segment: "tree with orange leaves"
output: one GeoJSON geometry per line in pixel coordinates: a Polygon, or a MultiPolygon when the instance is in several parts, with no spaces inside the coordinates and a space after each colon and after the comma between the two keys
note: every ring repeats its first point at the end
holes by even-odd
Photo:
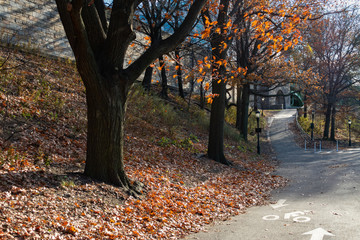
{"type": "MultiPolygon", "coordinates": [[[[240,75],[240,82],[237,83],[237,120],[236,125],[245,140],[247,140],[249,99],[251,94],[254,95],[254,101],[257,95],[267,96],[263,90],[257,90],[261,87],[273,88],[279,86],[285,85],[297,79],[302,79],[298,76],[294,76],[299,73],[289,57],[288,51],[302,39],[300,29],[305,26],[307,21],[311,15],[310,6],[301,6],[305,1],[299,2],[295,5],[286,5],[280,1],[268,6],[260,5],[250,1],[242,10],[243,20],[239,25],[242,28],[236,36],[235,44],[234,48],[236,56],[236,67],[244,73],[240,75]],[[278,63],[266,72],[266,65],[274,61],[278,63]],[[272,76],[271,72],[277,75],[278,76],[272,76]],[[289,71],[292,67],[293,70],[289,71]],[[250,86],[253,86],[252,90],[250,86]]],[[[313,6],[317,6],[320,2],[312,1],[313,6]]]]}
{"type": "MultiPolygon", "coordinates": [[[[209,40],[212,50],[212,58],[207,61],[211,64],[212,74],[212,92],[210,100],[212,103],[210,121],[210,126],[208,152],[208,157],[224,164],[231,164],[225,159],[223,148],[223,133],[226,86],[231,80],[242,80],[241,84],[245,87],[247,95],[243,94],[243,98],[248,101],[251,81],[248,77],[255,74],[258,68],[260,59],[264,59],[263,63],[285,51],[297,44],[300,38],[300,33],[297,28],[299,24],[307,20],[311,15],[312,6],[318,6],[319,1],[297,1],[291,4],[287,1],[273,1],[269,0],[249,1],[244,0],[220,1],[209,1],[207,6],[202,15],[203,21],[205,28],[202,33],[202,37],[209,40]],[[228,68],[230,60],[228,51],[233,42],[234,38],[241,39],[244,43],[238,57],[239,61],[238,69],[230,73],[228,68]]],[[[243,110],[242,113],[247,119],[248,103],[242,101],[243,110]]],[[[241,124],[247,128],[247,121],[241,124]]]]}

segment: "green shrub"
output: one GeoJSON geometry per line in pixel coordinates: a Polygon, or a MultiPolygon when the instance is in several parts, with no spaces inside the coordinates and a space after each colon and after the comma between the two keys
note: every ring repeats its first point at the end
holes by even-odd
{"type": "Polygon", "coordinates": [[[175,141],[171,139],[166,137],[162,137],[157,143],[159,146],[166,147],[170,145],[174,145],[176,143],[175,141]]]}
{"type": "Polygon", "coordinates": [[[305,132],[310,132],[311,130],[311,121],[308,119],[310,118],[306,118],[302,116],[300,116],[299,118],[298,116],[298,121],[300,125],[305,132]]]}
{"type": "Polygon", "coordinates": [[[230,124],[235,126],[236,124],[236,105],[235,107],[231,107],[227,109],[226,108],[225,115],[225,121],[230,124]]]}

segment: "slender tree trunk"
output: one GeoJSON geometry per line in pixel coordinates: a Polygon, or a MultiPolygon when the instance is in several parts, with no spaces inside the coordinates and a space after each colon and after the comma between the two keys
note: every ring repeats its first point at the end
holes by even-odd
{"type": "Polygon", "coordinates": [[[147,67],[145,72],[142,84],[143,88],[147,91],[150,91],[151,85],[152,76],[153,72],[153,67],[149,67],[151,66],[147,67]]]}
{"type": "Polygon", "coordinates": [[[190,109],[192,94],[194,90],[195,80],[194,82],[194,77],[191,77],[190,82],[190,89],[188,101],[188,112],[190,109]]]}
{"type": "Polygon", "coordinates": [[[331,117],[331,125],[330,140],[335,141],[335,134],[336,126],[335,128],[336,124],[336,108],[334,103],[333,105],[331,117]]]}
{"type": "Polygon", "coordinates": [[[162,54],[159,58],[159,62],[161,69],[161,84],[162,88],[161,93],[160,92],[161,97],[166,98],[164,99],[168,98],[168,86],[166,72],[165,62],[163,57],[162,54]]]}
{"type": "MultiPolygon", "coordinates": [[[[254,105],[254,110],[257,111],[258,109],[258,96],[254,94],[253,93],[254,105]]],[[[257,92],[257,85],[255,81],[254,88],[254,92],[257,92]]]]}
{"type": "MultiPolygon", "coordinates": [[[[216,161],[228,165],[232,164],[225,158],[224,151],[224,133],[226,94],[226,69],[224,65],[218,65],[218,61],[222,62],[225,58],[226,60],[228,48],[223,49],[222,45],[227,39],[225,31],[221,29],[221,33],[214,32],[211,38],[211,42],[213,62],[212,66],[213,68],[214,76],[212,82],[212,92],[215,96],[211,107],[210,124],[209,138],[208,149],[208,157],[216,161]]],[[[219,13],[217,18],[218,24],[221,27],[225,26],[229,19],[228,12],[230,4],[228,0],[220,0],[219,3],[220,8],[219,13]]],[[[231,45],[231,42],[228,42],[228,45],[231,45]]]]}
{"type": "Polygon", "coordinates": [[[242,87],[240,83],[237,83],[236,90],[236,108],[236,127],[240,132],[241,130],[241,121],[242,105],[242,87]]]}
{"type": "Polygon", "coordinates": [[[245,141],[249,140],[248,139],[247,137],[248,133],[248,117],[249,105],[250,89],[250,85],[248,84],[244,84],[242,90],[242,96],[241,115],[241,125],[240,132],[242,135],[245,141]]]}
{"type": "Polygon", "coordinates": [[[329,137],[330,124],[331,118],[332,105],[329,101],[326,107],[325,120],[324,132],[323,135],[323,139],[328,139],[329,137]]]}
{"type": "Polygon", "coordinates": [[[203,86],[203,80],[200,84],[200,106],[202,110],[205,106],[205,92],[203,86]]]}
{"type": "MultiPolygon", "coordinates": [[[[228,165],[231,163],[225,158],[224,153],[224,146],[223,142],[224,134],[224,124],[226,92],[226,83],[222,80],[219,84],[216,78],[212,83],[213,94],[217,95],[213,100],[211,107],[210,124],[209,138],[208,151],[208,157],[218,162],[228,165]]],[[[222,65],[219,69],[219,76],[225,76],[226,70],[222,65]]]]}
{"type": "Polygon", "coordinates": [[[307,109],[308,111],[307,106],[307,91],[305,91],[304,98],[304,113],[303,114],[304,118],[307,118],[307,109]]]}
{"type": "Polygon", "coordinates": [[[176,62],[177,72],[178,88],[179,92],[179,96],[184,99],[185,98],[183,88],[182,72],[181,63],[180,52],[178,48],[175,51],[176,62]]]}

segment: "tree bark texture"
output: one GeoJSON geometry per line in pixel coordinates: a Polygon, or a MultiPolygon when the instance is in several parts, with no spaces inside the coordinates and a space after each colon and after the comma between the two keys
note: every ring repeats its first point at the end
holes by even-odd
{"type": "Polygon", "coordinates": [[[93,97],[97,95],[87,90],[88,120],[88,127],[87,156],[85,170],[86,175],[105,182],[109,182],[127,189],[130,189],[130,183],[125,173],[123,163],[124,162],[118,160],[123,158],[124,123],[125,118],[126,100],[126,94],[122,86],[115,86],[110,89],[105,89],[104,95],[108,96],[109,101],[104,104],[99,104],[98,100],[101,96],[93,97]]]}

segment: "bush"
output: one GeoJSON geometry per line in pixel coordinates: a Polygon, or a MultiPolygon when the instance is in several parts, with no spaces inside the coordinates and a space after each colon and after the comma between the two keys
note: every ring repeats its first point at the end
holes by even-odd
{"type": "Polygon", "coordinates": [[[236,105],[235,107],[231,107],[227,109],[226,108],[225,115],[225,121],[230,124],[235,126],[236,124],[236,105]]]}

